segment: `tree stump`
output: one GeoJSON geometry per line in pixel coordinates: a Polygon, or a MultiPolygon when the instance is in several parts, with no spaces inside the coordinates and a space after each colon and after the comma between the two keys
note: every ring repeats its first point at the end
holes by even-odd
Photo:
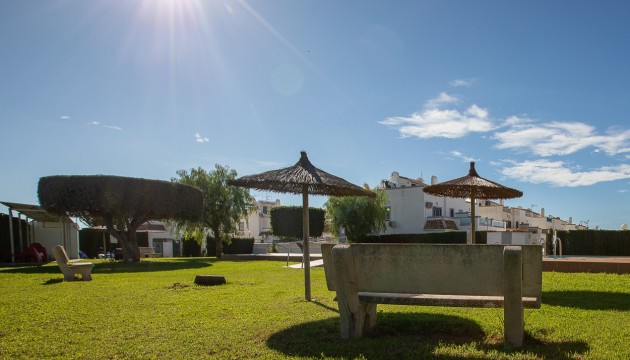
{"type": "Polygon", "coordinates": [[[224,276],[216,275],[197,275],[195,278],[195,284],[205,286],[210,286],[226,284],[226,281],[224,276]]]}

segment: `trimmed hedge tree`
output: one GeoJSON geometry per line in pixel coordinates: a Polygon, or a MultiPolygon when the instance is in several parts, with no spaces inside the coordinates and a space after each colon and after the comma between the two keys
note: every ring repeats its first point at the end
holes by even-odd
{"type": "Polygon", "coordinates": [[[197,220],[201,217],[203,202],[203,194],[197,187],[164,181],[125,177],[100,175],[83,176],[83,174],[73,176],[51,176],[39,178],[38,193],[40,205],[47,210],[55,213],[78,217],[91,226],[105,226],[110,234],[117,239],[123,250],[123,260],[138,262],[140,257],[136,234],[137,228],[147,221],[167,219],[184,220],[197,220]]]}

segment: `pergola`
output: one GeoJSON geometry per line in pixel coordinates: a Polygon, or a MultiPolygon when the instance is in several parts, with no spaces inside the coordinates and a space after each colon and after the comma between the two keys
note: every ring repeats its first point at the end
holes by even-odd
{"type": "MultiPolygon", "coordinates": [[[[17,218],[21,220],[23,214],[28,224],[28,219],[29,219],[39,222],[53,222],[61,224],[63,227],[63,243],[65,246],[66,240],[66,235],[70,230],[66,231],[66,228],[69,224],[74,223],[68,216],[54,214],[49,212],[37,205],[26,204],[3,201],[0,201],[0,203],[8,208],[9,222],[9,235],[11,250],[11,262],[15,262],[15,253],[13,221],[13,210],[18,214],[17,218]]],[[[28,233],[26,238],[31,240],[30,243],[35,242],[35,234],[33,230],[31,230],[29,235],[28,233]]],[[[24,247],[23,240],[22,228],[20,225],[18,229],[20,241],[20,246],[24,247]]]]}

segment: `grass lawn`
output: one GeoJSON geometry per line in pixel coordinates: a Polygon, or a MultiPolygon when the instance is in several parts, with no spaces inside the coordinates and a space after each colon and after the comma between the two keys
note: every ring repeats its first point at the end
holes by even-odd
{"type": "Polygon", "coordinates": [[[339,336],[339,321],[333,294],[326,289],[323,268],[314,268],[312,272],[312,293],[316,301],[305,302],[302,271],[284,268],[282,262],[261,261],[241,262],[217,260],[213,258],[188,258],[184,259],[150,259],[136,264],[108,263],[95,260],[92,282],[62,282],[63,278],[55,263],[37,267],[0,268],[0,359],[66,358],[97,359],[140,358],[144,359],[201,358],[237,359],[260,358],[346,358],[359,359],[450,358],[497,359],[630,359],[630,275],[543,273],[543,308],[525,311],[526,335],[524,348],[514,351],[504,348],[502,341],[502,309],[478,309],[379,305],[377,329],[374,333],[358,341],[340,341],[339,336]],[[194,277],[199,274],[217,274],[226,276],[228,285],[209,287],[194,286],[194,277]]]}

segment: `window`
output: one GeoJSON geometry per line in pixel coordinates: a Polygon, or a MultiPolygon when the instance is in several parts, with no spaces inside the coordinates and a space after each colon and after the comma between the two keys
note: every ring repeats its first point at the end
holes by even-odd
{"type": "Polygon", "coordinates": [[[455,210],[452,208],[451,207],[449,211],[450,213],[450,217],[452,218],[456,217],[453,215],[455,214],[455,210]]]}
{"type": "Polygon", "coordinates": [[[244,231],[244,226],[245,226],[244,222],[239,222],[239,231],[242,231],[240,232],[244,231]]]}
{"type": "Polygon", "coordinates": [[[435,207],[435,206],[431,209],[433,209],[433,216],[436,217],[441,217],[442,215],[442,208],[440,207],[435,207]]]}
{"type": "Polygon", "coordinates": [[[268,214],[268,208],[267,206],[263,206],[263,211],[262,209],[263,214],[268,214]]]}
{"type": "Polygon", "coordinates": [[[385,207],[386,215],[386,221],[391,221],[391,206],[387,206],[385,207]]]}

